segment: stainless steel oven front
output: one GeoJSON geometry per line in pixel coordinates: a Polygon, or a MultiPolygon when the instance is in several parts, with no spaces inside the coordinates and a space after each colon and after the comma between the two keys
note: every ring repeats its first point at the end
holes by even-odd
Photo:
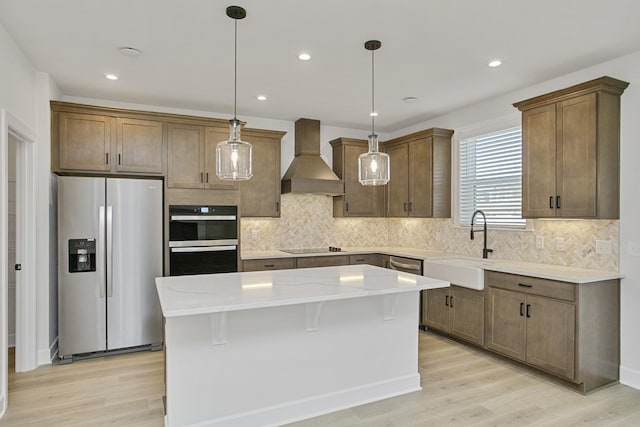
{"type": "Polygon", "coordinates": [[[169,210],[170,221],[169,226],[170,276],[234,272],[238,271],[238,229],[237,206],[170,205],[169,210]]]}

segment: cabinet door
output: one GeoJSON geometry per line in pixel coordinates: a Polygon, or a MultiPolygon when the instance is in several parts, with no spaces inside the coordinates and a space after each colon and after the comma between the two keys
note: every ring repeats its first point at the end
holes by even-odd
{"type": "Polygon", "coordinates": [[[97,115],[59,112],[58,168],[65,170],[110,171],[112,166],[111,151],[112,117],[97,115]]]}
{"type": "Polygon", "coordinates": [[[449,304],[450,306],[450,333],[460,338],[474,343],[480,345],[484,345],[484,298],[481,292],[453,286],[451,288],[449,304]]]}
{"type": "Polygon", "coordinates": [[[408,165],[409,175],[408,186],[409,216],[416,217],[432,217],[432,137],[421,139],[409,142],[409,148],[408,165]]]}
{"type": "Polygon", "coordinates": [[[203,170],[204,144],[204,129],[199,126],[172,124],[168,124],[168,187],[175,188],[203,188],[204,182],[203,170]]]}
{"type": "Polygon", "coordinates": [[[526,313],[527,319],[526,335],[527,339],[526,346],[526,361],[547,371],[572,379],[574,378],[575,347],[575,305],[546,298],[527,296],[526,301],[526,313]]]}
{"type": "Polygon", "coordinates": [[[280,171],[280,159],[281,143],[279,138],[252,137],[250,142],[253,146],[253,160],[252,164],[253,176],[249,181],[240,182],[241,216],[246,217],[280,217],[280,196],[281,192],[280,171]]]}
{"type": "Polygon", "coordinates": [[[596,183],[597,179],[596,162],[596,94],[592,93],[557,103],[557,170],[556,174],[558,202],[558,216],[573,218],[595,217],[597,213],[596,208],[596,183]]]}
{"type": "Polygon", "coordinates": [[[334,266],[348,265],[348,256],[329,256],[309,257],[305,257],[297,258],[297,268],[321,267],[334,266]]]}
{"type": "Polygon", "coordinates": [[[408,161],[408,154],[409,152],[407,143],[392,147],[388,151],[390,158],[390,180],[387,187],[386,217],[404,217],[408,215],[408,182],[409,178],[408,161]]]}
{"type": "Polygon", "coordinates": [[[134,172],[156,174],[163,174],[163,123],[156,121],[142,120],[127,118],[117,118],[117,149],[116,170],[119,172],[134,172]]]}
{"type": "Polygon", "coordinates": [[[490,287],[488,291],[488,311],[486,321],[487,332],[486,337],[487,343],[487,348],[494,350],[500,353],[523,361],[525,357],[525,339],[526,319],[524,314],[525,308],[525,297],[519,293],[490,287]]]}
{"type": "Polygon", "coordinates": [[[384,216],[384,186],[363,186],[358,179],[358,160],[359,156],[367,151],[367,146],[345,145],[343,148],[344,152],[342,176],[345,185],[344,208],[344,216],[351,217],[380,217],[384,216]]]}
{"type": "Polygon", "coordinates": [[[556,108],[554,104],[523,111],[522,118],[522,215],[525,218],[542,218],[555,216],[556,179],[556,108]]]}
{"type": "MultiPolygon", "coordinates": [[[[224,181],[217,178],[216,171],[216,148],[218,143],[228,140],[229,136],[228,131],[218,128],[207,127],[205,131],[204,158],[204,186],[209,189],[230,190],[234,190],[238,188],[238,181],[224,181]]],[[[253,157],[253,167],[255,167],[256,161],[256,157],[254,152],[253,157]]],[[[254,177],[250,179],[256,179],[254,177]]]]}
{"type": "Polygon", "coordinates": [[[438,288],[436,289],[430,289],[422,292],[423,299],[422,310],[422,318],[425,326],[445,332],[449,332],[449,294],[450,288],[438,288]]]}

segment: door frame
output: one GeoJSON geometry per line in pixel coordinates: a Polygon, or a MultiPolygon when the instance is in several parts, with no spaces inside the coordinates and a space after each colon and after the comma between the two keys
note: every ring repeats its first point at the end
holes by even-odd
{"type": "MultiPolygon", "coordinates": [[[[16,152],[16,261],[26,267],[16,275],[16,371],[20,372],[35,369],[37,365],[37,310],[36,261],[35,170],[35,135],[24,123],[3,108],[0,112],[0,200],[6,200],[8,196],[8,143],[10,135],[18,141],[16,152]]],[[[7,254],[8,210],[6,203],[0,203],[0,278],[0,317],[3,326],[0,330],[0,417],[6,412],[8,393],[8,351],[7,347],[8,331],[8,306],[7,302],[8,288],[7,254]]]]}

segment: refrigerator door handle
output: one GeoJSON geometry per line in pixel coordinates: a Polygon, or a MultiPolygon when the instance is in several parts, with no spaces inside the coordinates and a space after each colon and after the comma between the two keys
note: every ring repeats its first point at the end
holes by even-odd
{"type": "Polygon", "coordinates": [[[113,206],[107,206],[106,217],[106,264],[106,272],[107,272],[106,276],[107,284],[106,282],[107,298],[113,297],[113,290],[113,206]]]}
{"type": "MultiPolygon", "coordinates": [[[[105,206],[99,206],[99,214],[98,235],[98,239],[100,243],[105,242],[105,206]]],[[[105,298],[106,285],[104,281],[104,276],[102,273],[99,277],[99,298],[105,298]]],[[[104,263],[104,258],[98,257],[97,264],[98,262],[98,266],[104,263]]],[[[102,268],[98,268],[98,272],[102,270],[102,268]]]]}

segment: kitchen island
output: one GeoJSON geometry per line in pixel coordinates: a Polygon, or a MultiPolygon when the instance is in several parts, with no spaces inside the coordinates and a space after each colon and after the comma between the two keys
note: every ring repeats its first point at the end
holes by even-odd
{"type": "Polygon", "coordinates": [[[157,278],[156,282],[165,321],[166,407],[165,426],[199,425],[216,426],[278,425],[419,390],[418,353],[419,290],[450,286],[448,282],[366,265],[157,278]]]}

